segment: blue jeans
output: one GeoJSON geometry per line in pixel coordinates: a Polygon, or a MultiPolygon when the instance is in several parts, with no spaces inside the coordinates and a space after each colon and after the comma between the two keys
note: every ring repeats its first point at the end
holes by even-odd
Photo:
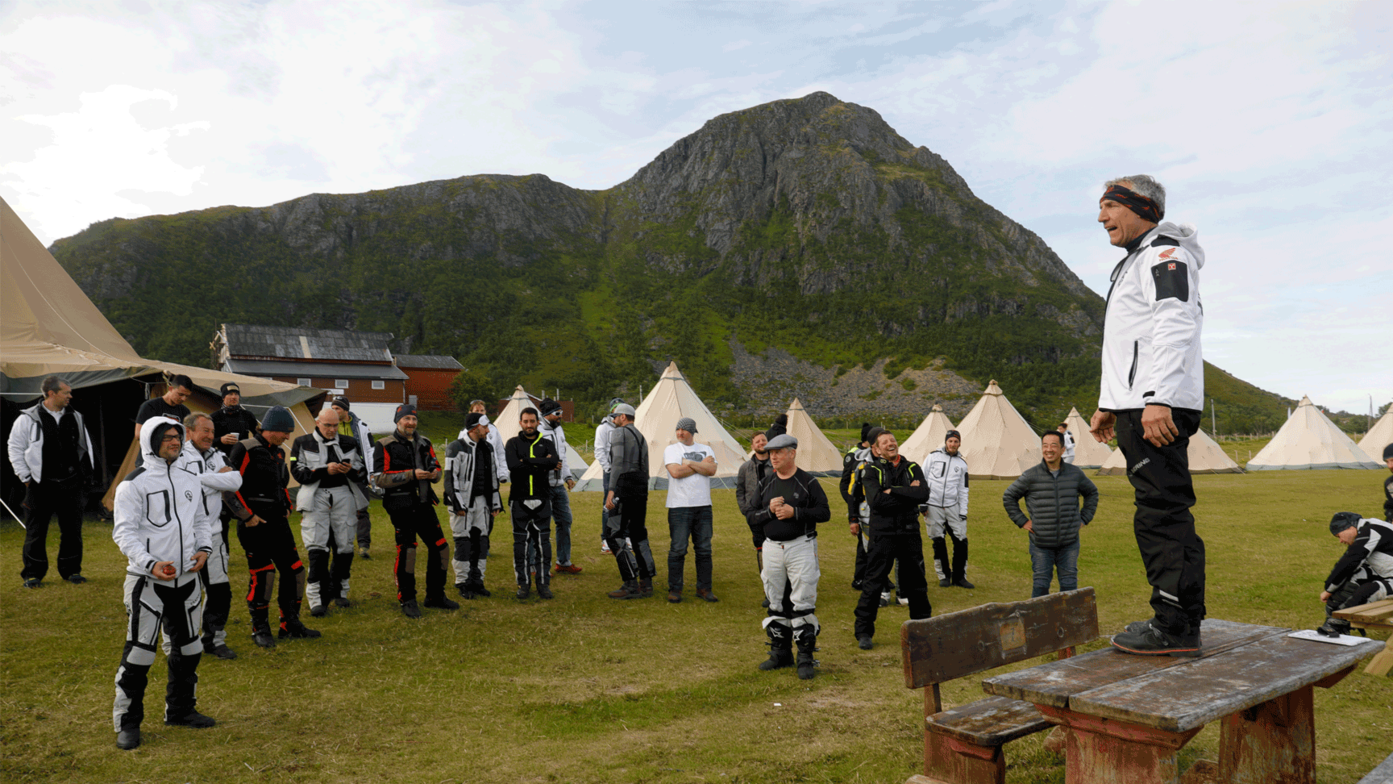
{"type": "Polygon", "coordinates": [[[1060,591],[1069,591],[1077,589],[1077,561],[1081,545],[1077,540],[1071,545],[1058,548],[1038,548],[1032,538],[1029,548],[1033,571],[1032,599],[1049,593],[1052,578],[1057,569],[1060,591]]]}
{"type": "Polygon", "coordinates": [[[683,589],[685,560],[689,537],[695,552],[698,590],[710,590],[712,586],[712,548],[711,544],[713,527],[712,506],[680,507],[667,509],[671,538],[668,560],[669,590],[679,592],[683,589]]]}
{"type": "Polygon", "coordinates": [[[557,565],[571,565],[571,542],[570,537],[572,520],[572,516],[569,504],[569,492],[564,484],[559,486],[550,487],[552,516],[556,533],[555,537],[556,545],[555,552],[557,565]]]}

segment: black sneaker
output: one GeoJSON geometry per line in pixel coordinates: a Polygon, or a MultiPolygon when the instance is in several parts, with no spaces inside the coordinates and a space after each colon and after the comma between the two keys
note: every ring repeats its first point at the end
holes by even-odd
{"type": "Polygon", "coordinates": [[[275,637],[271,634],[269,627],[254,628],[252,636],[254,643],[258,646],[264,648],[274,648],[276,645],[275,637]]]}
{"type": "Polygon", "coordinates": [[[530,598],[531,593],[529,585],[520,585],[517,590],[515,597],[518,600],[526,600],[530,598]]]}
{"type": "Polygon", "coordinates": [[[871,636],[862,635],[857,638],[859,648],[862,650],[871,650],[874,646],[874,644],[871,636]]]}
{"type": "Polygon", "coordinates": [[[310,613],[312,617],[323,617],[327,615],[327,607],[322,604],[311,606],[310,613]]]}
{"type": "Polygon", "coordinates": [[[554,598],[554,595],[548,585],[544,584],[539,584],[537,587],[538,596],[543,600],[550,600],[554,598]]]}
{"type": "Polygon", "coordinates": [[[237,657],[236,653],[223,643],[222,645],[210,646],[205,645],[204,652],[217,658],[227,660],[235,659],[237,657]]]}
{"type": "Polygon", "coordinates": [[[854,580],[851,584],[852,590],[857,591],[862,591],[864,586],[864,580],[854,580]]]}
{"type": "Polygon", "coordinates": [[[939,587],[943,588],[947,588],[952,586],[953,584],[952,580],[944,578],[939,580],[939,587]]]}
{"type": "Polygon", "coordinates": [[[1351,626],[1349,622],[1341,619],[1328,618],[1323,625],[1314,630],[1323,636],[1337,638],[1341,635],[1350,634],[1351,626]]]}
{"type": "Polygon", "coordinates": [[[346,608],[352,606],[352,601],[343,596],[338,596],[333,599],[334,605],[341,608],[346,608]]]}
{"type": "Polygon", "coordinates": [[[80,574],[74,574],[64,578],[63,579],[73,584],[81,584],[87,582],[86,578],[80,574]]]}
{"type": "Polygon", "coordinates": [[[971,583],[964,577],[960,577],[953,581],[953,585],[970,590],[975,589],[975,585],[971,583]]]}
{"type": "Polygon", "coordinates": [[[371,560],[371,557],[368,546],[364,546],[361,550],[359,557],[365,560],[371,560]]]}
{"type": "MultiPolygon", "coordinates": [[[[25,578],[22,585],[26,588],[33,589],[39,588],[41,584],[41,578],[25,578]]],[[[136,729],[137,737],[137,746],[138,744],[138,729],[136,729]]]]}
{"type": "Polygon", "coordinates": [[[321,633],[316,630],[310,629],[297,619],[283,622],[279,630],[278,635],[279,639],[304,639],[317,638],[321,637],[321,633]]]}
{"type": "Polygon", "coordinates": [[[481,583],[476,583],[473,587],[473,591],[475,595],[486,598],[491,597],[492,593],[481,583]]]}
{"type": "Polygon", "coordinates": [[[1178,657],[1195,657],[1201,654],[1200,634],[1196,632],[1192,634],[1176,635],[1165,632],[1153,625],[1148,624],[1147,628],[1137,633],[1125,631],[1113,637],[1111,641],[1114,647],[1126,653],[1151,656],[1168,655],[1178,657]]]}
{"type": "Polygon", "coordinates": [[[401,610],[406,617],[418,620],[421,616],[420,608],[415,600],[411,600],[401,603],[401,610]]]}
{"type": "Polygon", "coordinates": [[[216,722],[213,718],[200,713],[195,710],[181,717],[174,718],[166,717],[164,724],[174,726],[185,726],[193,728],[206,728],[215,726],[216,722]]]}
{"type": "Polygon", "coordinates": [[[140,730],[138,726],[132,727],[124,727],[117,732],[116,745],[119,749],[126,750],[131,750],[137,748],[141,745],[141,737],[140,730]]]}
{"type": "Polygon", "coordinates": [[[445,610],[458,610],[460,605],[456,602],[447,598],[443,596],[432,598],[427,598],[423,603],[424,607],[445,610]]]}

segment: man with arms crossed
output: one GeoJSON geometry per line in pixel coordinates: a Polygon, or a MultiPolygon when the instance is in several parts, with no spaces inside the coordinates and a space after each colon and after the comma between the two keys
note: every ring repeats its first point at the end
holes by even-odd
{"type": "Polygon", "coordinates": [[[666,502],[671,539],[668,559],[669,579],[668,602],[681,602],[684,579],[685,558],[689,537],[694,550],[697,575],[696,596],[708,602],[718,601],[712,590],[712,552],[711,547],[713,516],[711,503],[710,478],[716,471],[716,460],[709,446],[693,441],[698,428],[692,418],[684,417],[678,420],[675,433],[678,443],[666,446],[664,453],[664,466],[670,477],[666,502]]]}
{"type": "Polygon", "coordinates": [[[1099,442],[1106,442],[1116,434],[1135,493],[1134,531],[1151,589],[1152,619],[1134,622],[1111,640],[1123,652],[1146,655],[1198,656],[1201,648],[1201,622],[1205,615],[1205,549],[1190,511],[1196,500],[1188,463],[1188,441],[1198,428],[1204,395],[1201,335],[1203,321],[1198,274],[1205,258],[1194,227],[1164,222],[1166,189],[1146,174],[1110,180],[1100,201],[1099,218],[1112,244],[1128,254],[1114,268],[1105,311],[1100,400],[1089,429],[1099,442]]]}
{"type": "Polygon", "coordinates": [[[871,650],[883,585],[889,580],[892,565],[898,564],[899,594],[906,598],[911,620],[930,618],[933,612],[927,594],[923,548],[918,526],[918,506],[929,498],[921,467],[899,454],[897,441],[892,433],[882,430],[876,434],[876,458],[864,465],[862,482],[872,531],[862,594],[855,610],[855,634],[861,650],[871,650]]]}

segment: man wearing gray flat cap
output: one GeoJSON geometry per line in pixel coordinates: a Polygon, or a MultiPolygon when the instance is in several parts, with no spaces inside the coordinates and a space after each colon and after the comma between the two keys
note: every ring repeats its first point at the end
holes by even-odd
{"type": "Polygon", "coordinates": [[[762,578],[770,607],[763,625],[769,638],[770,658],[758,666],[763,671],[793,665],[792,645],[795,639],[798,645],[797,672],[800,679],[814,678],[816,662],[813,657],[820,626],[814,612],[820,571],[817,551],[816,524],[828,521],[832,515],[827,497],[818,480],[796,466],[797,438],[782,433],[769,441],[765,449],[770,455],[773,470],[760,484],[760,510],[753,515],[764,527],[765,537],[762,578]]]}
{"type": "Polygon", "coordinates": [[[696,596],[708,602],[718,601],[712,590],[712,510],[710,484],[717,467],[714,453],[709,446],[694,441],[697,425],[691,417],[682,417],[677,421],[675,435],[677,442],[666,447],[664,453],[664,463],[669,479],[666,505],[671,538],[668,558],[669,584],[668,602],[676,603],[682,600],[685,559],[689,538],[695,553],[697,576],[696,596]]]}

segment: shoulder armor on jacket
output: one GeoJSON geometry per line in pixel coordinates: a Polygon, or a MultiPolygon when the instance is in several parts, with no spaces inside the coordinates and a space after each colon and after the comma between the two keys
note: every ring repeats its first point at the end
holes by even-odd
{"type": "Polygon", "coordinates": [[[124,477],[123,481],[133,481],[146,471],[145,466],[139,466],[130,472],[124,477]]]}
{"type": "Polygon", "coordinates": [[[1179,247],[1181,243],[1177,240],[1166,236],[1159,236],[1150,243],[1150,247],[1157,247],[1170,246],[1179,247]]]}

